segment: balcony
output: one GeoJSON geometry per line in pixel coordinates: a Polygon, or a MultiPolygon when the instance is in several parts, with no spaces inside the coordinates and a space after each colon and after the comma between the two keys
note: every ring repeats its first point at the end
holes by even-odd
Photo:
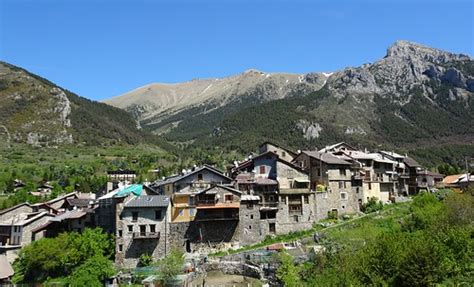
{"type": "Polygon", "coordinates": [[[206,213],[198,212],[198,214],[195,218],[195,221],[220,221],[235,220],[239,220],[239,216],[238,212],[234,213],[224,214],[206,213]]]}
{"type": "Polygon", "coordinates": [[[197,203],[198,206],[209,206],[214,205],[216,204],[216,200],[198,200],[197,203]]]}
{"type": "Polygon", "coordinates": [[[134,232],[133,235],[133,239],[156,239],[160,238],[160,232],[134,232]]]}

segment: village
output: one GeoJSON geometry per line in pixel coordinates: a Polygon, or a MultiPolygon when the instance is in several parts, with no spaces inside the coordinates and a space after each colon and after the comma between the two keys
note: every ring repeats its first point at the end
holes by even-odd
{"type": "Polygon", "coordinates": [[[362,206],[372,200],[384,204],[389,204],[407,201],[410,196],[423,192],[433,192],[440,188],[463,189],[474,181],[474,176],[464,174],[445,176],[426,169],[409,156],[389,151],[377,151],[359,150],[343,142],[312,151],[299,150],[293,151],[272,142],[263,142],[256,151],[240,161],[235,161],[223,171],[208,165],[190,167],[177,174],[152,182],[136,183],[136,173],[131,170],[116,170],[107,172],[108,182],[104,192],[86,194],[74,192],[63,195],[46,202],[33,204],[25,202],[0,212],[0,282],[9,282],[13,274],[12,264],[21,248],[44,237],[54,237],[63,232],[82,232],[85,228],[100,227],[106,232],[115,235],[115,263],[118,268],[131,269],[137,267],[140,258],[144,253],[156,259],[166,257],[172,249],[178,249],[190,257],[201,258],[213,253],[237,249],[260,242],[270,237],[311,229],[315,223],[328,218],[338,218],[360,214],[362,206]]]}

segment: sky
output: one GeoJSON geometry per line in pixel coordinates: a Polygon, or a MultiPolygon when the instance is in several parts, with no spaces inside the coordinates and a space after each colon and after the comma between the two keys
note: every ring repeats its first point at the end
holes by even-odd
{"type": "Polygon", "coordinates": [[[93,0],[0,0],[0,60],[22,67],[82,96],[96,100],[101,100],[115,96],[153,82],[175,83],[194,79],[223,77],[239,73],[252,68],[268,72],[329,72],[376,61],[384,56],[388,47],[397,40],[407,40],[453,52],[474,55],[474,1],[439,0],[399,1],[368,0],[356,1],[238,1],[234,0],[208,1],[165,1],[137,0],[131,1],[93,0]]]}

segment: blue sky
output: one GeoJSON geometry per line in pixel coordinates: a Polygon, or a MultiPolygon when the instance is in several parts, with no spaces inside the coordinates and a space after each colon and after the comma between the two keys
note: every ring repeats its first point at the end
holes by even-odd
{"type": "Polygon", "coordinates": [[[118,1],[0,0],[0,59],[30,70],[84,97],[99,100],[118,95],[151,82],[177,82],[206,77],[221,77],[239,73],[250,68],[271,72],[282,71],[300,73],[314,71],[327,72],[374,61],[384,56],[388,46],[398,39],[408,40],[451,51],[474,55],[474,20],[473,1],[374,1],[150,1],[118,1]]]}

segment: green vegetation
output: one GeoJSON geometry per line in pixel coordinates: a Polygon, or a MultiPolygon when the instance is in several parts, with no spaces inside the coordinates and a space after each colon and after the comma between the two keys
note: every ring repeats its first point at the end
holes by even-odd
{"type": "Polygon", "coordinates": [[[13,264],[15,272],[13,280],[15,283],[28,284],[40,283],[53,278],[64,278],[59,281],[66,281],[73,286],[103,286],[102,281],[115,273],[111,259],[114,253],[114,239],[108,234],[102,233],[102,229],[96,229],[87,229],[81,234],[75,232],[69,233],[63,233],[55,238],[43,238],[21,249],[18,257],[13,264]]]}
{"type": "Polygon", "coordinates": [[[383,204],[380,200],[379,202],[376,197],[373,197],[369,199],[367,203],[363,204],[361,208],[361,211],[365,213],[369,213],[384,209],[383,208],[383,204]]]}
{"type": "Polygon", "coordinates": [[[158,269],[158,276],[161,283],[165,285],[170,283],[175,280],[177,275],[181,274],[183,272],[184,258],[182,251],[174,249],[167,256],[162,259],[157,263],[158,269]]]}
{"type": "Polygon", "coordinates": [[[296,264],[287,259],[282,260],[284,268],[278,269],[278,278],[286,284],[292,284],[288,281],[298,280],[302,282],[297,286],[431,286],[437,284],[453,286],[469,286],[473,284],[474,266],[471,259],[474,254],[474,243],[471,238],[474,231],[474,199],[473,195],[451,193],[440,198],[433,194],[425,193],[415,197],[412,205],[403,205],[390,209],[387,216],[366,217],[351,224],[328,230],[324,251],[305,264],[296,264]],[[294,279],[295,271],[299,279],[294,279]]]}

